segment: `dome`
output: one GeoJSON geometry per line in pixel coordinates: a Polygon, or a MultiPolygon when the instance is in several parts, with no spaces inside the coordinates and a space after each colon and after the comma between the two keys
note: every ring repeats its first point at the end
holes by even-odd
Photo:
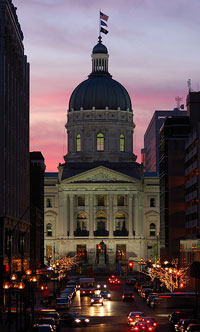
{"type": "Polygon", "coordinates": [[[107,107],[112,110],[116,110],[118,109],[132,112],[132,107],[130,98],[128,93],[126,89],[119,83],[115,80],[108,74],[100,74],[91,74],[88,79],[79,84],[75,89],[72,94],[69,103],[69,111],[72,110],[76,111],[81,109],[86,110],[92,109],[94,106],[96,110],[97,109],[104,109],[107,107]]]}
{"type": "Polygon", "coordinates": [[[106,47],[106,46],[101,43],[98,43],[98,44],[94,46],[92,53],[95,54],[99,54],[99,53],[103,54],[107,54],[108,52],[107,48],[106,47]]]}

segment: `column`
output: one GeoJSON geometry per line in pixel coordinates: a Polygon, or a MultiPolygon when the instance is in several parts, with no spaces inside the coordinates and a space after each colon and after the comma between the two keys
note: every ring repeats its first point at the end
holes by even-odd
{"type": "Polygon", "coordinates": [[[70,200],[70,225],[69,235],[70,237],[74,237],[74,195],[70,194],[69,196],[70,200]]]}
{"type": "Polygon", "coordinates": [[[113,226],[114,222],[113,213],[113,194],[109,194],[111,195],[108,195],[108,226],[109,234],[109,238],[112,238],[113,236],[113,226]]]}
{"type": "Polygon", "coordinates": [[[64,192],[63,199],[63,235],[66,236],[67,236],[67,232],[69,227],[68,224],[68,218],[66,217],[68,217],[67,213],[68,215],[68,209],[67,205],[68,199],[68,195],[65,193],[64,192]]]}
{"type": "Polygon", "coordinates": [[[57,236],[62,235],[64,235],[63,227],[64,223],[64,215],[63,210],[64,212],[63,205],[63,192],[58,192],[58,205],[59,209],[58,214],[59,219],[58,220],[58,225],[56,225],[57,236]]]}
{"type": "Polygon", "coordinates": [[[89,196],[89,235],[90,239],[92,237],[94,237],[94,195],[92,192],[89,196]]]}
{"type": "Polygon", "coordinates": [[[138,195],[134,195],[134,225],[135,235],[137,236],[139,235],[138,222],[139,224],[138,215],[139,206],[138,201],[138,195]]]}
{"type": "Polygon", "coordinates": [[[129,218],[129,237],[133,237],[133,199],[132,195],[130,195],[132,196],[128,195],[128,202],[129,218]]]}

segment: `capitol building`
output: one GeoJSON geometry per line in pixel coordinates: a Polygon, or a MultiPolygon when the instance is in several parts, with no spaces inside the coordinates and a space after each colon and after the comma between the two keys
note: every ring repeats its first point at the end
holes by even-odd
{"type": "Polygon", "coordinates": [[[145,260],[156,255],[158,251],[158,240],[160,223],[159,206],[159,179],[155,173],[144,173],[142,164],[136,162],[136,156],[133,152],[133,137],[135,125],[133,119],[133,112],[131,100],[127,91],[120,83],[113,79],[108,69],[109,53],[99,36],[99,40],[92,50],[92,70],[90,75],[74,89],[70,98],[67,116],[66,126],[68,141],[68,151],[65,157],[65,163],[58,165],[58,173],[45,173],[45,195],[44,199],[45,213],[45,252],[46,262],[54,261],[59,257],[78,255],[81,260],[98,268],[97,266],[114,267],[117,262],[126,264],[130,260],[135,262],[135,269],[139,268],[138,262],[141,258],[145,260]]]}

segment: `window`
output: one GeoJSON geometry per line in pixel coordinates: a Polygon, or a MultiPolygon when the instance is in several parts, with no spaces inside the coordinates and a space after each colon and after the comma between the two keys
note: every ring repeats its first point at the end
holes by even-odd
{"type": "Polygon", "coordinates": [[[86,230],[86,223],[87,219],[85,215],[86,214],[81,213],[77,215],[77,230],[86,230]]]}
{"type": "Polygon", "coordinates": [[[117,206],[124,206],[124,196],[118,195],[117,198],[117,206]]]}
{"type": "Polygon", "coordinates": [[[47,198],[46,201],[46,207],[48,208],[52,208],[52,199],[51,198],[47,198]]]}
{"type": "Polygon", "coordinates": [[[155,198],[150,198],[150,207],[155,207],[155,198]]]}
{"type": "Polygon", "coordinates": [[[81,150],[81,135],[79,134],[77,135],[76,136],[76,152],[80,152],[81,150]]]}
{"type": "Polygon", "coordinates": [[[116,216],[116,230],[121,230],[119,231],[124,230],[126,229],[125,222],[125,215],[122,213],[118,213],[116,216]]]}
{"type": "Polygon", "coordinates": [[[98,196],[97,197],[97,205],[100,206],[104,206],[104,196],[100,195],[98,196]]]}
{"type": "Polygon", "coordinates": [[[105,217],[103,213],[100,213],[97,217],[97,230],[100,231],[105,230],[106,228],[106,221],[105,217]]]}
{"type": "Polygon", "coordinates": [[[150,223],[150,231],[149,229],[150,236],[155,236],[156,234],[156,227],[155,223],[150,223]]]}
{"type": "Polygon", "coordinates": [[[126,260],[126,245],[124,244],[117,244],[116,247],[116,259],[117,261],[122,260],[126,260]]]}
{"type": "Polygon", "coordinates": [[[78,196],[78,206],[85,206],[85,197],[83,196],[78,196]]]}
{"type": "Polygon", "coordinates": [[[124,152],[125,150],[125,137],[122,133],[120,136],[120,152],[124,152]]]}
{"type": "Polygon", "coordinates": [[[52,224],[50,223],[49,222],[46,226],[46,235],[50,237],[51,235],[52,237],[52,224]]]}
{"type": "Polygon", "coordinates": [[[97,134],[97,151],[104,151],[104,135],[102,133],[98,133],[100,134],[97,134]]]}

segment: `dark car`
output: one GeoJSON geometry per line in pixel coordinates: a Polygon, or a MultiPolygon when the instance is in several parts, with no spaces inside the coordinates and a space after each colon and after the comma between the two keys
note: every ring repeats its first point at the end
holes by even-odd
{"type": "Polygon", "coordinates": [[[54,332],[54,331],[51,325],[42,325],[36,324],[32,327],[31,332],[54,332]]]}
{"type": "Polygon", "coordinates": [[[52,317],[43,317],[39,319],[38,322],[39,325],[51,325],[53,329],[53,331],[55,331],[59,328],[58,327],[56,323],[54,318],[52,317]]]}
{"type": "Polygon", "coordinates": [[[127,277],[126,280],[126,284],[131,286],[135,285],[135,284],[137,280],[135,278],[127,277]]]}
{"type": "Polygon", "coordinates": [[[147,323],[145,322],[136,322],[132,329],[132,331],[139,331],[137,332],[142,331],[153,331],[152,327],[147,323]]]}
{"type": "Polygon", "coordinates": [[[194,319],[183,319],[181,322],[180,327],[179,325],[179,330],[177,331],[184,332],[186,331],[188,326],[191,324],[200,324],[200,320],[194,319]]]}
{"type": "Polygon", "coordinates": [[[155,293],[150,293],[147,298],[146,301],[148,306],[149,305],[150,307],[150,304],[153,298],[157,296],[159,294],[155,293]]]}
{"type": "Polygon", "coordinates": [[[200,330],[200,324],[190,324],[187,328],[187,330],[185,331],[190,332],[199,332],[200,330]]]}
{"type": "Polygon", "coordinates": [[[96,288],[101,290],[102,288],[102,290],[107,289],[107,284],[104,282],[98,282],[96,286],[96,288]]]}
{"type": "Polygon", "coordinates": [[[43,316],[44,317],[50,317],[54,318],[56,325],[59,326],[60,318],[60,316],[58,312],[54,311],[47,311],[49,312],[45,312],[43,316]]]}
{"type": "Polygon", "coordinates": [[[105,299],[111,300],[111,295],[110,291],[106,290],[101,290],[100,295],[105,299]]]}
{"type": "Polygon", "coordinates": [[[156,320],[154,319],[156,318],[150,317],[145,317],[141,319],[141,322],[145,322],[149,324],[149,326],[153,327],[152,328],[152,331],[157,331],[158,325],[156,320]]]}
{"type": "Polygon", "coordinates": [[[128,316],[128,323],[130,326],[134,326],[136,322],[140,322],[143,317],[145,316],[143,312],[130,312],[128,316]]]}
{"type": "Polygon", "coordinates": [[[167,317],[169,318],[169,322],[170,328],[172,328],[173,329],[175,324],[177,324],[180,319],[184,319],[188,318],[188,314],[184,312],[180,311],[175,311],[177,312],[173,312],[167,317]]]}
{"type": "Polygon", "coordinates": [[[125,301],[130,301],[134,302],[134,296],[133,292],[127,291],[128,292],[124,292],[122,295],[122,299],[125,303],[125,301]]]}
{"type": "Polygon", "coordinates": [[[102,307],[103,305],[104,298],[99,294],[93,294],[91,298],[91,306],[94,304],[100,304],[102,307]]]}
{"type": "Polygon", "coordinates": [[[89,319],[83,316],[82,316],[75,312],[69,312],[71,313],[65,312],[60,317],[60,326],[87,326],[89,322],[89,319]]]}

